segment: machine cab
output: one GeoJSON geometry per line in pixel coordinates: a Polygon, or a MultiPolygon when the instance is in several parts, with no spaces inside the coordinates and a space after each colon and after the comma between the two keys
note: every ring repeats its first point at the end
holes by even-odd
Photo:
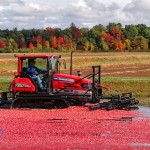
{"type": "Polygon", "coordinates": [[[16,76],[13,81],[12,84],[12,91],[17,92],[36,92],[45,90],[46,91],[49,86],[49,76],[54,73],[58,73],[59,71],[59,57],[51,54],[41,54],[37,55],[27,54],[23,54],[21,55],[16,55],[14,56],[18,58],[18,68],[16,76]],[[35,63],[35,65],[34,63],[35,68],[31,66],[31,61],[35,63]],[[34,70],[32,69],[34,68],[34,70]]]}

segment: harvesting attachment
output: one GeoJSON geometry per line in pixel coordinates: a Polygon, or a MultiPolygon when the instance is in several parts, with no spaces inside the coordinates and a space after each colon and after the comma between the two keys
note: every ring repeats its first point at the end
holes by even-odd
{"type": "Polygon", "coordinates": [[[99,103],[97,103],[93,105],[89,106],[90,111],[91,110],[102,109],[108,110],[119,109],[129,110],[138,109],[137,105],[139,102],[139,101],[132,97],[132,93],[121,93],[123,94],[114,95],[116,96],[104,97],[106,96],[99,97],[99,103]]]}

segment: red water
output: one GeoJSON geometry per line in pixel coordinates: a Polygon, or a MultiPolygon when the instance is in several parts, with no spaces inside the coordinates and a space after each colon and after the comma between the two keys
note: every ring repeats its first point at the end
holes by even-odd
{"type": "Polygon", "coordinates": [[[138,111],[132,111],[116,110],[110,111],[100,110],[90,111],[85,107],[70,107],[70,108],[59,110],[0,110],[0,149],[17,149],[22,150],[26,149],[31,150],[35,149],[42,150],[50,149],[55,150],[106,150],[125,150],[136,149],[134,150],[143,149],[150,149],[150,120],[149,116],[146,116],[138,111]]]}

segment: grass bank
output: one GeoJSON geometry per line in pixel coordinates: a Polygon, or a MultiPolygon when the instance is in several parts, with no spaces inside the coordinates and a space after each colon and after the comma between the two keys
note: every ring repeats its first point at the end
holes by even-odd
{"type": "Polygon", "coordinates": [[[150,106],[150,78],[139,77],[135,78],[134,76],[134,78],[130,77],[131,78],[127,77],[103,77],[102,80],[102,84],[103,84],[111,88],[119,93],[128,92],[133,92],[134,97],[136,97],[139,101],[140,99],[140,105],[149,106],[150,106]]]}
{"type": "Polygon", "coordinates": [[[15,76],[0,76],[0,93],[2,91],[6,91],[11,90],[9,88],[12,81],[14,77],[15,76]]]}

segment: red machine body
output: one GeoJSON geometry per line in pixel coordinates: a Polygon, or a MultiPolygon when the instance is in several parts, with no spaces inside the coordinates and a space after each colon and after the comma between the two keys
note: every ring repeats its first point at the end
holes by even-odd
{"type": "MultiPolygon", "coordinates": [[[[84,79],[80,80],[81,78],[82,77],[74,76],[75,75],[59,74],[57,73],[53,75],[53,80],[52,85],[53,83],[53,89],[56,91],[61,90],[59,89],[65,88],[65,90],[80,90],[87,91],[88,87],[90,88],[92,84],[92,81],[88,79],[84,79]],[[79,79],[80,81],[76,83],[76,81],[78,81],[79,79]]],[[[36,88],[32,81],[28,78],[14,78],[14,80],[12,82],[12,91],[17,92],[32,92],[30,93],[36,92],[36,88]]]]}
{"type": "Polygon", "coordinates": [[[30,79],[26,78],[14,78],[14,80],[12,82],[12,91],[15,92],[31,92],[31,93],[36,91],[35,85],[32,83],[30,79]]]}
{"type": "MultiPolygon", "coordinates": [[[[87,92],[87,90],[91,87],[92,83],[92,81],[88,79],[84,78],[85,79],[79,80],[83,77],[72,75],[66,74],[62,74],[57,72],[53,74],[52,85],[54,93],[55,92],[60,90],[61,89],[65,89],[60,91],[63,92],[69,92],[74,93],[74,91],[77,95],[78,91],[80,94],[82,90],[82,92],[87,92]]],[[[48,54],[32,55],[26,54],[28,55],[16,55],[17,58],[18,56],[18,69],[16,77],[17,76],[18,76],[17,78],[15,77],[13,81],[12,82],[12,91],[17,92],[31,92],[29,93],[37,92],[36,90],[36,86],[32,81],[30,78],[21,77],[20,75],[22,71],[23,60],[25,59],[36,58],[36,59],[39,58],[47,59],[47,58],[55,56],[56,55],[48,54]]]]}

